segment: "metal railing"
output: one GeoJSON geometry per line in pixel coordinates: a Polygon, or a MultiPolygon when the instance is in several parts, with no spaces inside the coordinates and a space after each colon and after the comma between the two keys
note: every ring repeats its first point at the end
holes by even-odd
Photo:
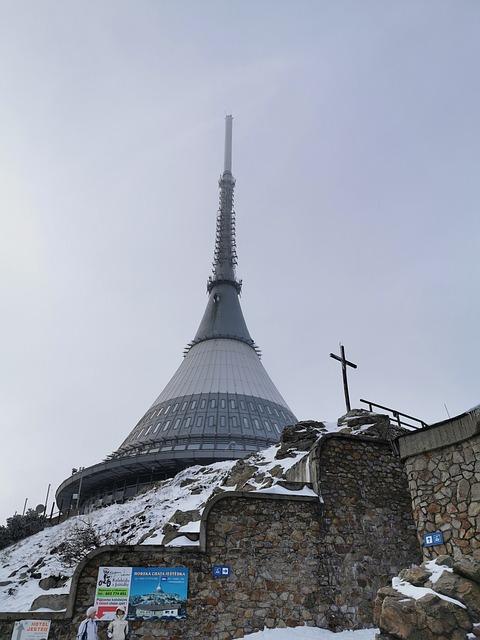
{"type": "Polygon", "coordinates": [[[406,428],[410,430],[418,430],[428,426],[424,421],[399,411],[364,399],[360,399],[360,402],[367,405],[370,412],[374,412],[374,408],[386,411],[392,427],[406,428]],[[410,422],[406,422],[401,418],[405,418],[417,424],[411,424],[410,422]]]}

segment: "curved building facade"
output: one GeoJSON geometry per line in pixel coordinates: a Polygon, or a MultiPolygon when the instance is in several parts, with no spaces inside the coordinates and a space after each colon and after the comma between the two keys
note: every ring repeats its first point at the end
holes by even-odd
{"type": "Polygon", "coordinates": [[[297,421],[261,363],[259,351],[249,333],[239,301],[242,284],[236,277],[236,263],[234,196],[235,181],[231,172],[232,142],[232,116],[226,116],[224,171],[219,181],[220,201],[217,219],[213,272],[207,283],[208,299],[206,309],[194,339],[186,348],[183,361],[167,385],[120,446],[101,463],[75,472],[57,489],[56,500],[61,510],[102,505],[134,495],[142,485],[171,475],[188,466],[242,457],[278,441],[282,428],[297,421]]]}

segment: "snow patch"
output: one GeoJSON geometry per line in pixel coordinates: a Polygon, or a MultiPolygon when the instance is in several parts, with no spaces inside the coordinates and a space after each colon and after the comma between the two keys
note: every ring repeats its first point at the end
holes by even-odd
{"type": "Polygon", "coordinates": [[[433,594],[444,600],[452,603],[462,608],[466,609],[465,605],[459,601],[444,595],[426,587],[417,587],[395,576],[392,580],[392,587],[400,593],[416,600],[421,598],[428,594],[433,594]]]}
{"type": "Polygon", "coordinates": [[[448,567],[444,565],[438,565],[435,559],[425,563],[425,567],[431,574],[430,580],[434,585],[444,572],[453,572],[453,569],[448,567]]]}
{"type": "Polygon", "coordinates": [[[188,538],[189,537],[184,536],[180,536],[175,538],[171,541],[164,546],[166,546],[170,547],[183,546],[199,546],[199,541],[193,541],[188,538]]]}
{"type": "Polygon", "coordinates": [[[318,497],[314,491],[308,487],[304,487],[303,489],[295,490],[291,490],[287,488],[277,484],[268,488],[258,489],[253,493],[275,494],[278,495],[299,496],[318,497]]]}

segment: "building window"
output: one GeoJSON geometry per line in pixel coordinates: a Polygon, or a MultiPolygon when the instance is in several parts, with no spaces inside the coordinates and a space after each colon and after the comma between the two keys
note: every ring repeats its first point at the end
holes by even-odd
{"type": "Polygon", "coordinates": [[[189,428],[191,425],[192,419],[191,415],[184,420],[184,428],[189,428]]]}
{"type": "Polygon", "coordinates": [[[173,412],[177,411],[179,405],[178,403],[174,403],[176,404],[174,405],[172,410],[173,412]]]}
{"type": "Polygon", "coordinates": [[[155,412],[154,410],[150,416],[150,419],[154,418],[156,414],[156,410],[155,412]]]}
{"type": "Polygon", "coordinates": [[[264,424],[267,430],[270,431],[272,430],[271,427],[270,423],[266,420],[264,420],[264,424]]]}
{"type": "Polygon", "coordinates": [[[232,409],[236,409],[236,401],[233,399],[231,399],[230,402],[230,408],[232,409]]]}
{"type": "Polygon", "coordinates": [[[230,423],[232,427],[238,427],[238,420],[236,416],[230,416],[230,423]]]}
{"type": "Polygon", "coordinates": [[[251,412],[254,412],[255,411],[254,406],[252,402],[249,402],[249,407],[251,412]]]}
{"type": "Polygon", "coordinates": [[[159,417],[162,413],[164,408],[162,407],[160,407],[158,411],[158,415],[159,417]]]}
{"type": "Polygon", "coordinates": [[[225,409],[226,407],[226,401],[223,397],[220,401],[220,407],[221,409],[225,409]]]}
{"type": "Polygon", "coordinates": [[[259,410],[259,411],[263,413],[264,412],[264,408],[263,405],[259,404],[257,405],[259,410]]]}
{"type": "Polygon", "coordinates": [[[179,427],[181,420],[182,419],[178,418],[175,420],[174,427],[172,428],[177,429],[179,427]]]}
{"type": "Polygon", "coordinates": [[[160,422],[156,422],[158,423],[156,424],[154,429],[152,433],[156,433],[157,432],[159,428],[161,423],[160,422]]]}
{"type": "Polygon", "coordinates": [[[210,402],[210,408],[215,409],[216,407],[216,399],[211,399],[210,402]]]}
{"type": "Polygon", "coordinates": [[[245,428],[249,429],[249,423],[247,417],[243,417],[243,424],[245,428]]]}
{"type": "Polygon", "coordinates": [[[281,417],[280,416],[279,412],[277,408],[274,408],[275,413],[277,417],[281,417]]]}
{"type": "Polygon", "coordinates": [[[189,402],[184,402],[182,405],[182,406],[181,410],[184,411],[186,410],[188,403],[189,402]]]}
{"type": "Polygon", "coordinates": [[[226,425],[226,417],[223,415],[221,415],[220,418],[220,427],[225,427],[226,425]]]}
{"type": "Polygon", "coordinates": [[[202,399],[200,403],[200,407],[201,409],[205,409],[206,407],[206,399],[202,399]]]}
{"type": "Polygon", "coordinates": [[[271,405],[267,405],[267,409],[269,414],[272,414],[272,410],[270,406],[271,405]]]}
{"type": "Polygon", "coordinates": [[[169,413],[171,406],[172,405],[168,405],[165,410],[165,415],[167,415],[169,413]]]}
{"type": "Polygon", "coordinates": [[[203,416],[199,415],[201,416],[197,416],[196,423],[195,427],[201,427],[203,423],[203,416]]]}
{"type": "Polygon", "coordinates": [[[148,434],[150,430],[152,425],[151,425],[146,428],[148,429],[146,429],[144,434],[145,436],[148,435],[148,434]]]}
{"type": "Polygon", "coordinates": [[[240,406],[241,410],[246,410],[246,405],[244,401],[242,399],[240,402],[240,406]]]}
{"type": "Polygon", "coordinates": [[[196,408],[197,402],[196,400],[195,400],[191,402],[191,410],[194,410],[196,408]]]}
{"type": "Polygon", "coordinates": [[[143,429],[142,429],[138,432],[137,439],[137,440],[140,439],[141,436],[143,432],[143,429]]]}
{"type": "Polygon", "coordinates": [[[211,427],[215,426],[215,416],[209,416],[208,419],[208,426],[211,427]]]}
{"type": "Polygon", "coordinates": [[[274,428],[277,432],[278,433],[280,433],[278,425],[275,421],[273,424],[274,428]]]}
{"type": "Polygon", "coordinates": [[[167,420],[164,425],[163,427],[163,431],[166,431],[168,428],[171,422],[170,420],[167,420]]]}
{"type": "Polygon", "coordinates": [[[258,430],[260,427],[260,425],[258,419],[254,418],[253,421],[254,425],[258,430]]]}

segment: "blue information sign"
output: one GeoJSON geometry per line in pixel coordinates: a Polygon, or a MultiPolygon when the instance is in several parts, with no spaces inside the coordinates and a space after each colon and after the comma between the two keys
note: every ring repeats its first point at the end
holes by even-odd
{"type": "Polygon", "coordinates": [[[435,531],[437,532],[432,532],[424,535],[423,540],[423,547],[430,547],[444,544],[443,532],[439,531],[435,531]]]}
{"type": "Polygon", "coordinates": [[[227,565],[213,565],[212,568],[212,576],[215,578],[226,578],[230,577],[231,573],[231,567],[227,565]]]}

